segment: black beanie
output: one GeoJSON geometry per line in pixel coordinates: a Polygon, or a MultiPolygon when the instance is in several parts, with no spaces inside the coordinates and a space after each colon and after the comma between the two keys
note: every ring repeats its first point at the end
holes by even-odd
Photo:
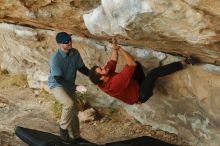
{"type": "Polygon", "coordinates": [[[57,44],[63,44],[67,42],[71,41],[71,39],[70,35],[65,32],[59,32],[56,36],[56,40],[57,44]]]}

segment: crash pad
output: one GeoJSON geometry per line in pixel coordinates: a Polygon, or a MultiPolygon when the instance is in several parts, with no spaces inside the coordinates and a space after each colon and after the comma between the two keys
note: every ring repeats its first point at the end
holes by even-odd
{"type": "Polygon", "coordinates": [[[175,146],[175,145],[164,142],[154,138],[148,136],[144,136],[131,139],[127,140],[113,142],[111,143],[107,143],[103,145],[99,145],[88,141],[85,143],[73,143],[75,142],[70,143],[66,143],[60,139],[60,137],[56,135],[51,133],[22,127],[18,126],[17,128],[16,126],[15,134],[24,142],[30,146],[175,146]]]}

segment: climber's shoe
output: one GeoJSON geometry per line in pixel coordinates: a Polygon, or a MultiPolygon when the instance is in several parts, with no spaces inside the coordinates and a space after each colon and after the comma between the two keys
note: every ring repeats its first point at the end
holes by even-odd
{"type": "Polygon", "coordinates": [[[185,61],[184,59],[185,63],[189,64],[194,65],[198,63],[198,59],[192,56],[188,56],[190,57],[186,57],[185,61]]]}

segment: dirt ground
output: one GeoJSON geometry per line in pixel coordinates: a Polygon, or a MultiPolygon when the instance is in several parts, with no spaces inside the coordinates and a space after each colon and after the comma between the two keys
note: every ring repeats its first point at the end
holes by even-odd
{"type": "MultiPolygon", "coordinates": [[[[58,134],[58,123],[56,117],[56,113],[54,110],[55,100],[51,95],[40,90],[36,90],[28,88],[25,78],[22,76],[12,76],[1,72],[0,77],[0,143],[1,146],[27,146],[20,139],[15,136],[14,132],[15,126],[22,126],[35,129],[53,133],[58,134]]],[[[81,133],[82,137],[90,141],[95,143],[100,144],[143,136],[151,136],[158,139],[174,144],[178,144],[178,137],[174,134],[173,134],[158,130],[153,130],[151,126],[147,125],[143,125],[128,115],[124,110],[120,108],[116,109],[100,107],[94,107],[98,115],[97,119],[93,121],[88,122],[80,123],[81,133]]],[[[183,145],[188,145],[186,144],[180,144],[183,145]]]]}

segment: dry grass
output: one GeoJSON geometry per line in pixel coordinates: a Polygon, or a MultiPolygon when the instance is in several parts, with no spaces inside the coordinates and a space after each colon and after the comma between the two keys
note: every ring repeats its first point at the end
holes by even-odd
{"type": "Polygon", "coordinates": [[[37,90],[36,93],[36,98],[38,98],[43,102],[53,101],[51,100],[55,101],[52,108],[52,114],[53,118],[56,118],[54,119],[59,120],[61,115],[62,109],[62,104],[61,104],[57,101],[56,100],[53,95],[49,93],[43,89],[39,89],[41,90],[37,90]]]}
{"type": "Polygon", "coordinates": [[[22,87],[26,87],[27,85],[27,79],[25,75],[11,75],[7,73],[9,72],[4,71],[0,71],[0,88],[6,88],[14,86],[22,87]]]}
{"type": "Polygon", "coordinates": [[[58,120],[60,119],[62,111],[62,104],[60,104],[60,103],[56,101],[53,106],[53,117],[58,120]]]}
{"type": "MultiPolygon", "coordinates": [[[[77,107],[79,111],[82,111],[86,109],[88,105],[87,104],[85,100],[84,101],[85,96],[88,96],[88,94],[82,94],[78,92],[76,92],[77,102],[77,106],[79,107],[77,107]]],[[[60,119],[62,111],[62,104],[61,104],[57,101],[56,101],[53,106],[53,117],[58,120],[59,119],[60,119]]]]}
{"type": "MultiPolygon", "coordinates": [[[[9,88],[14,86],[21,87],[23,88],[28,87],[27,79],[25,75],[12,75],[5,71],[0,70],[0,88],[9,88]]],[[[48,101],[55,100],[54,96],[46,91],[42,89],[40,89],[38,93],[37,92],[36,97],[41,99],[43,101],[48,101]]],[[[61,115],[62,109],[62,104],[61,104],[57,101],[56,101],[53,106],[53,116],[54,118],[59,119],[61,115]]],[[[79,111],[80,110],[83,110],[85,107],[85,102],[84,97],[89,95],[86,94],[76,93],[77,100],[78,104],[77,103],[79,111]]]]}
{"type": "Polygon", "coordinates": [[[55,100],[54,96],[45,90],[44,89],[40,89],[38,93],[37,97],[39,97],[43,99],[43,101],[48,101],[55,100]]]}

